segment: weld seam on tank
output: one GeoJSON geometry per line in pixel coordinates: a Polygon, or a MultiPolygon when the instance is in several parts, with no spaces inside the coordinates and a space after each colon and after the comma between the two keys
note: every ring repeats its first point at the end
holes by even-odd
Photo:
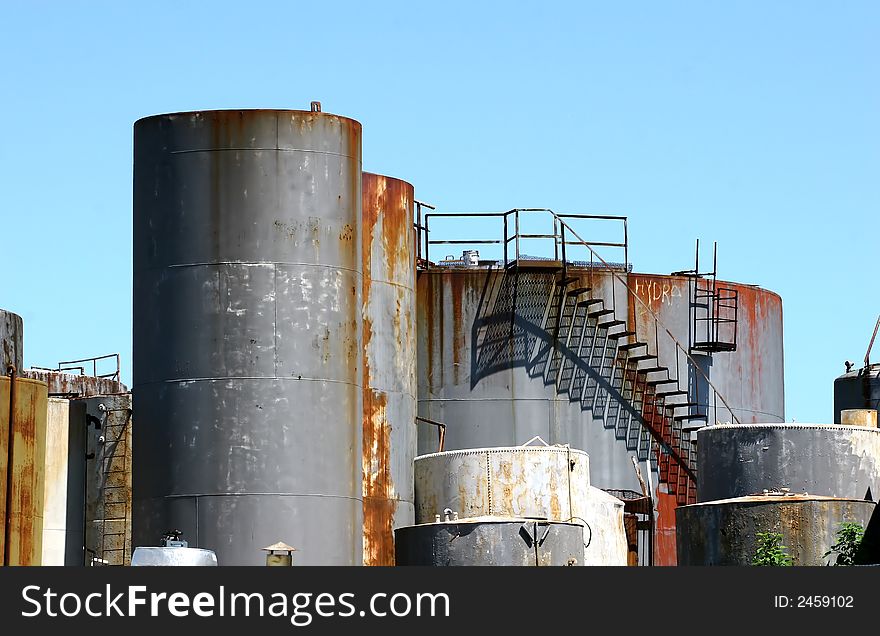
{"type": "Polygon", "coordinates": [[[208,262],[203,262],[172,264],[158,266],[151,268],[137,270],[140,272],[154,271],[169,268],[202,267],[225,265],[266,266],[297,266],[313,268],[322,268],[349,272],[355,274],[356,276],[363,277],[363,273],[351,268],[341,267],[336,267],[332,265],[295,262],[267,261],[225,261],[216,263],[208,262]]]}
{"type": "Polygon", "coordinates": [[[168,384],[190,382],[220,381],[225,382],[233,380],[271,380],[302,381],[323,382],[335,384],[340,384],[362,388],[362,384],[333,379],[284,376],[226,376],[222,377],[200,378],[167,379],[150,382],[139,383],[139,387],[143,387],[160,384],[168,384]]]}
{"type": "Polygon", "coordinates": [[[167,151],[171,155],[176,155],[200,153],[235,152],[294,152],[316,154],[349,158],[356,158],[352,155],[341,153],[309,149],[280,148],[274,147],[242,147],[240,148],[197,149],[167,151]]]}
{"type": "Polygon", "coordinates": [[[420,403],[464,402],[487,402],[492,401],[509,403],[514,402],[549,402],[570,404],[569,398],[530,398],[526,397],[513,399],[505,398],[424,398],[418,399],[420,403]]]}
{"type": "Polygon", "coordinates": [[[187,494],[170,494],[159,497],[161,499],[191,498],[210,497],[224,497],[269,496],[292,497],[310,497],[340,499],[345,499],[355,501],[362,501],[362,498],[339,495],[335,495],[315,493],[296,493],[274,492],[250,492],[244,493],[231,492],[227,493],[209,493],[187,494]]]}

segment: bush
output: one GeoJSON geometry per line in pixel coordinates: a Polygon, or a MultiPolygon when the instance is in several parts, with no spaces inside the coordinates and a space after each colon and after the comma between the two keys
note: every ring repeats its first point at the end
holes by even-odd
{"type": "Polygon", "coordinates": [[[841,566],[846,566],[853,565],[856,561],[856,554],[863,539],[865,530],[864,527],[857,523],[843,523],[837,533],[837,542],[822,556],[827,557],[833,554],[837,554],[834,565],[841,566]]]}
{"type": "Polygon", "coordinates": [[[757,535],[757,543],[756,552],[751,565],[760,566],[792,566],[792,558],[785,551],[788,547],[781,545],[782,537],[782,533],[772,532],[759,532],[757,535]]]}

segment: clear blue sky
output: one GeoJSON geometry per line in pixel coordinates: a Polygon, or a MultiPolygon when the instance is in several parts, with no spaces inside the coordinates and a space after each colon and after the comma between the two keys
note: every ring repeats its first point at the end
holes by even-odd
{"type": "Polygon", "coordinates": [[[26,364],[52,366],[60,360],[118,351],[124,356],[124,379],[130,382],[132,122],[143,116],[169,111],[228,108],[304,108],[319,99],[325,110],[359,119],[364,127],[364,169],[405,178],[416,186],[417,197],[447,210],[491,210],[543,205],[560,211],[626,214],[630,221],[631,259],[637,271],[665,273],[692,266],[694,238],[720,241],[720,274],[726,279],[762,285],[782,295],[784,311],[787,420],[826,422],[832,419],[832,383],[847,359],[862,361],[879,308],[877,267],[880,137],[880,3],[783,1],[463,3],[303,2],[3,2],[0,23],[0,174],[2,209],[0,306],[24,316],[26,364]]]}

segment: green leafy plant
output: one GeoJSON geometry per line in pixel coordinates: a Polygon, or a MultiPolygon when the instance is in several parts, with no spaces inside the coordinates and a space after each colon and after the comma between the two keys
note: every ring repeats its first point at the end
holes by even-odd
{"type": "Polygon", "coordinates": [[[864,536],[865,528],[859,524],[850,522],[842,524],[836,535],[836,543],[832,545],[830,550],[826,552],[823,556],[828,557],[836,553],[836,557],[834,565],[841,566],[854,565],[857,552],[864,536]]]}
{"type": "Polygon", "coordinates": [[[773,532],[760,532],[756,534],[757,540],[756,552],[752,562],[754,566],[792,566],[792,557],[784,551],[788,548],[780,543],[783,537],[781,533],[773,532]]]}

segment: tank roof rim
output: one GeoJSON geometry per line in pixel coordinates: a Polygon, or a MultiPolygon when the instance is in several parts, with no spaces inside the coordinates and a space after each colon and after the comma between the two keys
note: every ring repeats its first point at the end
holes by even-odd
{"type": "Polygon", "coordinates": [[[697,434],[698,433],[716,430],[733,429],[737,430],[754,429],[769,429],[774,428],[784,430],[845,430],[847,431],[858,430],[880,433],[880,428],[855,425],[833,424],[799,423],[750,423],[748,424],[721,424],[706,426],[696,430],[697,434]]]}
{"type": "Polygon", "coordinates": [[[792,493],[788,494],[756,494],[730,498],[700,502],[679,507],[683,509],[719,504],[752,503],[778,503],[782,502],[803,503],[814,501],[824,502],[831,501],[838,501],[860,503],[868,503],[876,505],[873,501],[848,497],[839,497],[820,495],[815,495],[807,493],[792,493]]]}
{"type": "Polygon", "coordinates": [[[210,114],[215,115],[221,113],[245,113],[253,115],[260,114],[272,114],[276,115],[283,114],[316,115],[320,115],[331,118],[348,121],[362,128],[362,123],[354,118],[329,112],[298,109],[249,108],[231,108],[227,109],[198,109],[157,113],[140,117],[134,121],[133,126],[137,126],[148,121],[163,118],[210,114]]]}
{"type": "Polygon", "coordinates": [[[417,461],[430,458],[472,455],[499,453],[518,451],[535,452],[535,451],[581,455],[589,458],[589,454],[585,451],[574,448],[566,448],[562,446],[499,446],[497,447],[487,447],[464,449],[459,449],[423,454],[415,457],[413,461],[417,461]]]}
{"type": "Polygon", "coordinates": [[[362,170],[362,175],[364,176],[379,177],[400,182],[408,186],[414,190],[414,185],[407,180],[397,177],[390,175],[370,171],[366,170],[362,170]]]}

